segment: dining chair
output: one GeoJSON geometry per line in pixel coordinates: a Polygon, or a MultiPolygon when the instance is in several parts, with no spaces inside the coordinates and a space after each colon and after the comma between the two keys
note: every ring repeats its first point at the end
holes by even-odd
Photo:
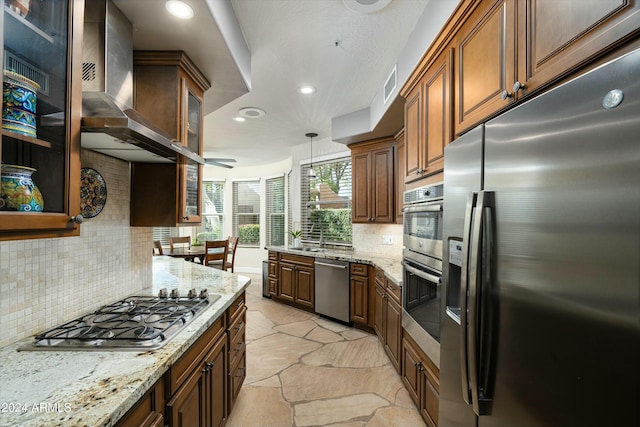
{"type": "MultiPolygon", "coordinates": [[[[191,237],[189,236],[183,236],[179,237],[169,237],[170,250],[173,251],[175,247],[176,248],[179,247],[183,247],[187,250],[191,248],[191,237]]],[[[189,261],[193,261],[195,259],[192,257],[186,257],[185,260],[189,261]]]]}
{"type": "Polygon", "coordinates": [[[238,244],[238,242],[239,238],[237,237],[229,236],[228,239],[229,243],[229,247],[228,249],[231,259],[229,262],[228,258],[225,262],[225,266],[227,271],[231,270],[232,274],[234,272],[235,256],[238,244]]]}
{"type": "Polygon", "coordinates": [[[163,250],[161,242],[162,241],[156,240],[154,241],[153,242],[154,246],[153,251],[153,255],[163,255],[163,250]]]}
{"type": "Polygon", "coordinates": [[[210,266],[216,268],[226,271],[227,268],[226,261],[228,253],[229,243],[228,238],[227,240],[205,241],[205,248],[204,265],[210,266]]]}

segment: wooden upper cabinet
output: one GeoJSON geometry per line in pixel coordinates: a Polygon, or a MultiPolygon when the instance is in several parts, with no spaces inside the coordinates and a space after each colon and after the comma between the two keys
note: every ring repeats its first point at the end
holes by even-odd
{"type": "Polygon", "coordinates": [[[520,92],[526,95],[550,81],[585,62],[628,37],[640,33],[640,2],[636,0],[609,0],[549,1],[520,0],[518,4],[518,80],[526,85],[520,92]]]}
{"type": "MultiPolygon", "coordinates": [[[[13,110],[16,120],[3,123],[0,146],[2,173],[6,180],[0,193],[0,240],[65,237],[81,235],[77,216],[80,212],[81,164],[80,150],[82,102],[82,34],[84,15],[84,3],[78,0],[63,0],[55,2],[39,2],[36,10],[23,17],[9,7],[10,2],[4,2],[0,11],[0,60],[4,81],[12,87],[5,95],[16,94],[16,105],[20,104],[21,93],[26,93],[34,110],[25,112],[18,108],[13,110]],[[9,184],[9,174],[16,178],[9,184]]],[[[3,117],[6,111],[3,105],[3,117]]]]}
{"type": "Polygon", "coordinates": [[[396,224],[403,224],[403,194],[405,190],[405,134],[403,129],[395,136],[396,148],[396,156],[395,160],[396,170],[396,197],[395,201],[396,207],[396,224]]]}
{"type": "Polygon", "coordinates": [[[393,138],[383,138],[383,139],[354,144],[349,147],[352,151],[352,223],[393,223],[395,219],[395,142],[393,138]]]}
{"type": "Polygon", "coordinates": [[[406,184],[424,178],[442,171],[444,160],[444,148],[451,140],[451,93],[452,89],[451,66],[451,52],[448,48],[435,60],[413,90],[408,96],[405,105],[405,144],[404,151],[405,159],[404,170],[406,184]]]}
{"type": "MultiPolygon", "coordinates": [[[[167,133],[181,146],[201,156],[203,148],[203,95],[211,85],[183,51],[135,51],[134,56],[134,101],[136,110],[149,119],[157,126],[167,133]]],[[[163,226],[192,225],[201,223],[201,206],[202,166],[194,163],[185,163],[172,165],[162,164],[145,164],[133,163],[132,168],[132,202],[131,225],[140,226],[163,226]],[[159,189],[159,193],[147,189],[150,188],[159,189]],[[161,182],[165,191],[158,188],[161,182]]]]}
{"type": "Polygon", "coordinates": [[[640,2],[636,0],[586,0],[582,1],[524,0],[487,0],[477,2],[477,6],[455,35],[453,41],[456,54],[454,131],[457,135],[484,121],[513,104],[567,76],[589,62],[640,33],[640,2]]]}
{"type": "Polygon", "coordinates": [[[493,113],[507,106],[514,98],[503,98],[504,92],[510,92],[515,79],[515,2],[511,0],[482,2],[461,28],[454,38],[454,47],[456,64],[454,70],[456,94],[455,101],[454,127],[456,135],[482,121],[493,113]]]}

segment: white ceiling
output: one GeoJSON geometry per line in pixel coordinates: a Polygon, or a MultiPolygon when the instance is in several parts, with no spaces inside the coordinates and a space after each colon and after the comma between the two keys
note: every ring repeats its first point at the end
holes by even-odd
{"type": "Polygon", "coordinates": [[[205,95],[205,157],[232,157],[238,160],[237,166],[251,166],[279,161],[290,156],[291,147],[308,142],[305,132],[317,132],[319,144],[331,139],[331,119],[368,107],[383,85],[429,0],[393,0],[382,10],[368,14],[357,13],[347,8],[342,0],[230,0],[250,52],[251,68],[249,93],[224,39],[211,14],[211,4],[229,0],[186,0],[195,10],[195,19],[179,22],[167,15],[161,0],[115,0],[116,4],[134,24],[134,49],[184,50],[211,81],[213,87],[205,95]],[[266,117],[239,123],[232,120],[243,107],[256,107],[266,111],[266,117]],[[318,91],[312,95],[300,95],[296,89],[303,84],[313,85],[318,91]]]}

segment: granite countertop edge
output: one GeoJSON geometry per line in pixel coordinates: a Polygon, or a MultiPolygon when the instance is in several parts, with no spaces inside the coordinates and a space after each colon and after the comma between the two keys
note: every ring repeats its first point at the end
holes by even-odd
{"type": "Polygon", "coordinates": [[[162,376],[213,323],[222,316],[232,303],[251,283],[250,277],[234,274],[178,259],[162,256],[153,258],[153,284],[134,295],[156,295],[161,288],[178,288],[182,295],[192,288],[201,289],[206,287],[210,294],[218,294],[222,296],[199,315],[184,329],[159,350],[149,352],[121,351],[16,351],[20,347],[32,342],[33,337],[0,348],[0,356],[4,366],[0,374],[0,426],[98,426],[109,427],[114,425],[162,376]]]}
{"type": "Polygon", "coordinates": [[[328,249],[320,249],[316,251],[301,250],[282,246],[266,246],[266,250],[309,257],[329,259],[359,263],[372,265],[383,270],[385,276],[397,285],[402,287],[403,276],[402,263],[402,255],[401,253],[396,256],[386,254],[382,255],[378,253],[358,250],[328,249]]]}

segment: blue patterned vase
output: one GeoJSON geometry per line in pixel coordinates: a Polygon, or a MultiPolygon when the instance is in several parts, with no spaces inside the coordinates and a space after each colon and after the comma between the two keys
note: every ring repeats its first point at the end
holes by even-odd
{"type": "Polygon", "coordinates": [[[7,210],[27,211],[42,212],[44,204],[43,197],[40,191],[34,183],[30,175],[37,169],[23,166],[3,164],[0,181],[0,209],[7,210]]]}
{"type": "Polygon", "coordinates": [[[3,91],[2,116],[2,128],[16,133],[36,138],[36,115],[37,91],[40,87],[37,83],[19,74],[8,70],[4,70],[3,91]]]}

